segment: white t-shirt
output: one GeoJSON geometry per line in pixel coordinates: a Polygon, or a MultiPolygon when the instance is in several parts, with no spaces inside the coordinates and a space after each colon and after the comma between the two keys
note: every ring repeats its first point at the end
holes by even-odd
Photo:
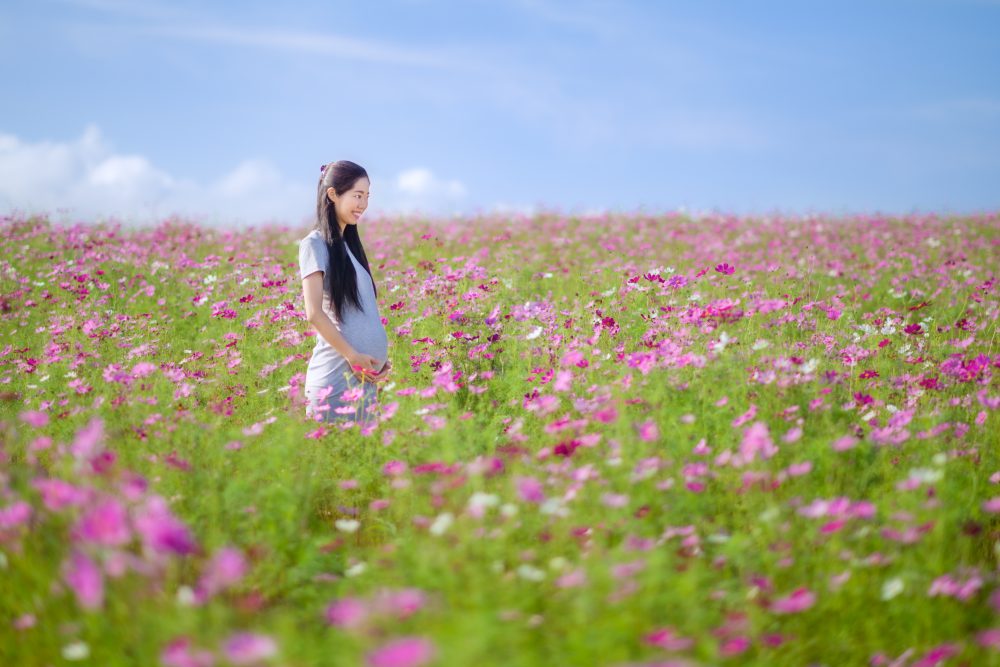
{"type": "MultiPolygon", "coordinates": [[[[322,308],[338,330],[356,351],[373,356],[382,366],[388,358],[388,344],[387,335],[379,313],[372,281],[364,267],[345,245],[348,255],[355,268],[362,311],[347,299],[343,305],[343,322],[338,322],[332,306],[331,296],[324,288],[322,308]]],[[[344,357],[321,336],[317,334],[317,338],[308,367],[304,385],[312,387],[340,386],[344,383],[342,375],[350,370],[344,357]]],[[[312,230],[299,244],[300,280],[317,271],[326,272],[329,260],[328,248],[319,230],[312,230]]]]}

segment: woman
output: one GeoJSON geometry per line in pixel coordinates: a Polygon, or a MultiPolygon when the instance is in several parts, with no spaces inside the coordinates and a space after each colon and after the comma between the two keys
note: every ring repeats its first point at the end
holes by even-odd
{"type": "Polygon", "coordinates": [[[357,222],[367,207],[370,183],[366,171],[354,162],[343,160],[322,167],[317,194],[317,220],[314,229],[299,243],[299,261],[306,316],[318,335],[307,370],[304,386],[307,416],[316,420],[331,422],[342,419],[369,422],[374,420],[377,407],[377,382],[384,380],[391,368],[387,352],[388,340],[376,303],[376,288],[357,229],[357,222]]]}

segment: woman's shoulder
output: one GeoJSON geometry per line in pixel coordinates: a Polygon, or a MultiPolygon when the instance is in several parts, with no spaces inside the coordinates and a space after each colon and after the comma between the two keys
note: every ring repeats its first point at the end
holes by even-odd
{"type": "Polygon", "coordinates": [[[321,232],[318,230],[312,230],[299,240],[299,247],[308,246],[319,249],[321,247],[325,250],[326,245],[323,239],[321,232]]]}

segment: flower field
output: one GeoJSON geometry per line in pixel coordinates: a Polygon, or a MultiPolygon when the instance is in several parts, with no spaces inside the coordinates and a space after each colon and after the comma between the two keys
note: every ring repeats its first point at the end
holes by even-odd
{"type": "Polygon", "coordinates": [[[392,376],[379,387],[380,414],[372,425],[316,423],[305,417],[302,384],[316,335],[305,319],[296,247],[308,228],[214,229],[175,219],[132,230],[111,223],[58,225],[43,217],[5,217],[0,230],[0,665],[364,665],[369,667],[602,665],[607,667],[742,665],[1000,666],[1000,287],[1000,216],[755,217],[616,214],[577,217],[551,213],[457,219],[380,218],[359,222],[389,340],[392,376]]]}

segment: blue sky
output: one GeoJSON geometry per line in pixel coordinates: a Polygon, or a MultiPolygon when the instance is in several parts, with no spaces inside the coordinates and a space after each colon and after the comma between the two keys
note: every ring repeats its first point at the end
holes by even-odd
{"type": "Polygon", "coordinates": [[[0,210],[46,210],[66,216],[160,218],[174,212],[216,220],[309,222],[320,164],[342,158],[362,163],[372,178],[370,213],[409,212],[444,214],[499,211],[721,211],[734,213],[973,212],[1000,208],[1000,1],[974,0],[562,2],[551,0],[436,2],[224,2],[85,0],[13,0],[0,5],[0,75],[9,93],[0,117],[0,210]]]}

